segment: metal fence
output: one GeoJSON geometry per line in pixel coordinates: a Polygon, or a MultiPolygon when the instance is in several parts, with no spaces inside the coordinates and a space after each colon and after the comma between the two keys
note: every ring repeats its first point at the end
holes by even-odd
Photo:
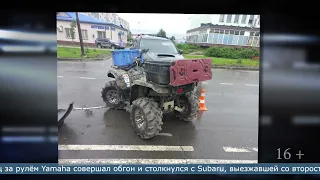
{"type": "Polygon", "coordinates": [[[187,42],[196,43],[203,43],[214,44],[227,45],[248,46],[259,47],[260,41],[260,32],[258,31],[246,31],[248,32],[242,31],[233,30],[217,29],[211,29],[209,33],[203,33],[203,31],[199,34],[192,35],[187,37],[187,42]]]}

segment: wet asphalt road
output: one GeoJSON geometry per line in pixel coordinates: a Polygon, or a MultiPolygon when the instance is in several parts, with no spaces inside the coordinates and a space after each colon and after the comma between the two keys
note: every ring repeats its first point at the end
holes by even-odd
{"type": "Polygon", "coordinates": [[[133,131],[127,111],[119,111],[106,108],[101,96],[101,90],[105,83],[111,79],[106,76],[111,64],[111,60],[106,61],[84,62],[58,62],[58,105],[66,106],[73,101],[75,108],[67,118],[63,127],[59,129],[59,158],[61,163],[76,163],[95,162],[114,163],[118,162],[127,163],[133,162],[146,163],[171,163],[189,160],[203,163],[210,158],[211,162],[222,163],[240,163],[249,160],[257,161],[258,155],[258,122],[259,72],[251,71],[213,69],[213,79],[206,82],[206,106],[209,110],[204,113],[200,121],[195,120],[189,123],[179,121],[170,115],[165,116],[162,131],[160,135],[150,140],[141,140],[133,131]],[[151,145],[162,145],[156,147],[151,145]],[[83,110],[78,108],[88,108],[83,110]],[[183,150],[184,146],[188,150],[183,150]]]}

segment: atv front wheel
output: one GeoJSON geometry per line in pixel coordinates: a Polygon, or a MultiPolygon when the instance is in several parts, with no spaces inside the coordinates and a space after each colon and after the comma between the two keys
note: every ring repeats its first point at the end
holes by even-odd
{"type": "Polygon", "coordinates": [[[115,109],[122,109],[125,107],[125,103],[121,100],[121,94],[119,89],[116,83],[116,81],[112,80],[114,81],[109,81],[102,90],[102,96],[103,100],[106,104],[107,107],[115,109]]]}
{"type": "Polygon", "coordinates": [[[179,100],[180,104],[184,110],[183,112],[176,112],[176,116],[181,120],[188,122],[193,120],[197,115],[199,107],[199,100],[197,96],[194,92],[189,92],[179,98],[179,100]]]}
{"type": "Polygon", "coordinates": [[[162,121],[163,113],[159,107],[158,103],[157,103],[152,99],[143,97],[143,98],[136,99],[136,100],[132,102],[131,113],[131,118],[133,127],[136,134],[140,136],[140,138],[145,139],[150,139],[157,135],[162,129],[161,127],[163,123],[162,121]]]}

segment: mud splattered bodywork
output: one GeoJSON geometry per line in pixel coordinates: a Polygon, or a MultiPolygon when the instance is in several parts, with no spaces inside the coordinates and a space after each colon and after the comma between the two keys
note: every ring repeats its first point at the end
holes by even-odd
{"type": "Polygon", "coordinates": [[[108,73],[108,77],[115,78],[106,84],[102,91],[102,97],[108,107],[116,109],[129,109],[131,119],[135,132],[143,139],[149,139],[157,135],[161,131],[162,119],[163,114],[168,113],[175,113],[176,117],[184,121],[191,121],[196,117],[199,107],[199,88],[201,88],[200,82],[211,79],[212,77],[211,68],[211,60],[204,59],[200,60],[180,60],[171,65],[168,77],[169,85],[160,85],[147,80],[145,68],[144,66],[136,66],[128,70],[121,69],[115,67],[108,73]],[[110,102],[107,97],[108,92],[116,92],[112,99],[117,99],[117,100],[110,102]],[[142,125],[138,124],[142,121],[142,125]]]}
{"type": "MultiPolygon", "coordinates": [[[[201,81],[211,80],[212,76],[211,68],[212,64],[211,59],[183,59],[182,55],[164,54],[158,54],[151,52],[145,55],[145,62],[141,63],[142,52],[131,67],[114,67],[108,72],[108,76],[114,79],[107,83],[102,90],[102,96],[103,100],[109,108],[120,109],[126,109],[124,105],[128,105],[134,131],[143,139],[149,139],[157,135],[161,130],[163,113],[175,113],[176,117],[184,121],[192,121],[197,115],[199,107],[199,101],[198,88],[201,81]]],[[[166,46],[173,42],[162,39],[160,41],[166,41],[166,46]]],[[[145,53],[149,52],[146,49],[145,53]]]]}

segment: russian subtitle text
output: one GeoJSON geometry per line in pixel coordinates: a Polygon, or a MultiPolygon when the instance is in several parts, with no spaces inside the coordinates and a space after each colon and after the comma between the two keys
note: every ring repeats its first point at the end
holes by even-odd
{"type": "Polygon", "coordinates": [[[90,165],[66,165],[44,164],[39,165],[37,164],[22,164],[18,165],[10,164],[0,164],[0,174],[6,173],[11,174],[135,174],[133,173],[139,174],[141,173],[146,174],[150,173],[151,174],[293,174],[320,174],[320,164],[248,164],[234,164],[236,165],[228,164],[221,165],[217,164],[197,164],[175,165],[90,165]]]}

